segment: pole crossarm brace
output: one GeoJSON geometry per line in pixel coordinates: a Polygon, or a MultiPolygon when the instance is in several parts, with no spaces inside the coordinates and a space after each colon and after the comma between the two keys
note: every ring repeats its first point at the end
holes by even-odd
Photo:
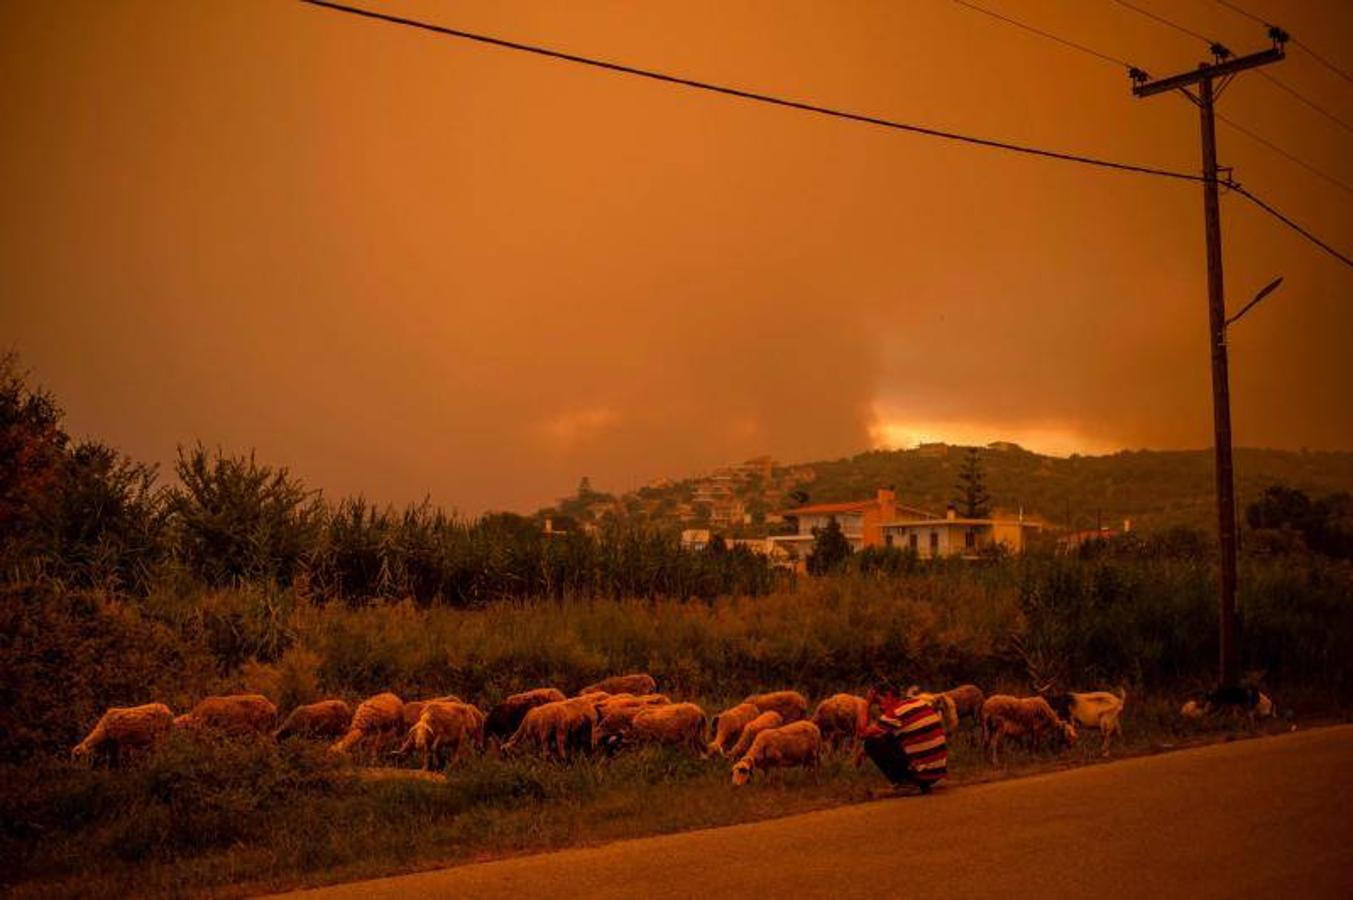
{"type": "Polygon", "coordinates": [[[1263,51],[1213,64],[1200,64],[1197,70],[1152,81],[1134,85],[1132,89],[1134,96],[1145,97],[1178,89],[1182,89],[1208,78],[1216,79],[1248,69],[1279,61],[1286,57],[1281,45],[1263,51]]]}

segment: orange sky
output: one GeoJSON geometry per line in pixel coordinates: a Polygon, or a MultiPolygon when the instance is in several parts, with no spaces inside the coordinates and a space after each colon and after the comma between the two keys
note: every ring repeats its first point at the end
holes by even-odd
{"type": "MultiPolygon", "coordinates": [[[[1200,190],[1197,186],[1037,160],[750,104],[347,17],[284,0],[116,2],[0,4],[0,337],[65,404],[75,433],[101,437],[142,459],[171,460],[176,443],[198,439],[289,465],[332,495],[354,492],[397,503],[423,497],[467,511],[532,507],[572,488],[582,473],[613,490],[765,452],[794,461],[852,453],[876,443],[1009,438],[1052,451],[1205,446],[1211,442],[1200,190]]],[[[881,116],[1182,170],[1198,169],[1198,115],[1182,97],[1134,101],[1121,71],[947,2],[366,2],[376,9],[881,116]]],[[[1353,273],[1236,197],[1222,198],[1229,303],[1236,307],[1276,274],[1287,283],[1234,331],[1231,343],[1237,444],[1353,448],[1353,273]]],[[[1163,74],[1201,62],[1201,45],[1105,0],[988,0],[986,4],[1163,74]]],[[[1353,249],[1353,198],[1223,126],[1220,155],[1239,180],[1346,251],[1353,249]]],[[[1353,182],[1353,137],[1251,72],[1227,90],[1221,111],[1344,181],[1353,182]]],[[[1353,4],[1249,2],[1346,68],[1353,67],[1353,4]]],[[[1140,1],[1245,52],[1266,46],[1259,28],[1208,0],[1140,1]]],[[[1296,50],[1271,72],[1351,122],[1353,87],[1296,50]]]]}

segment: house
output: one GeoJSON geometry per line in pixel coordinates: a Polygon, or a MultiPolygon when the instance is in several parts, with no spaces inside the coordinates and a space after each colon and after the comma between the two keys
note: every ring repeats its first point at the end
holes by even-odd
{"type": "Polygon", "coordinates": [[[888,546],[910,549],[922,558],[953,557],[975,557],[998,546],[1012,553],[1022,553],[1026,547],[1030,536],[1043,528],[1040,524],[1024,520],[1022,516],[1015,518],[967,518],[958,516],[952,505],[944,518],[924,517],[887,522],[880,526],[884,544],[888,546]]]}
{"type": "Polygon", "coordinates": [[[816,530],[826,527],[830,521],[835,520],[854,550],[872,546],[884,546],[885,538],[880,525],[894,520],[900,514],[918,517],[934,517],[926,511],[897,505],[894,490],[880,488],[873,499],[831,503],[811,504],[781,511],[777,514],[796,523],[796,534],[774,536],[769,539],[775,546],[776,556],[799,562],[805,559],[812,549],[816,530]]]}

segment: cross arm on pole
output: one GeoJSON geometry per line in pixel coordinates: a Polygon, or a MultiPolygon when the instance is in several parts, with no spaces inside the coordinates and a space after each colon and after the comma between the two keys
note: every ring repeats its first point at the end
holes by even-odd
{"type": "Polygon", "coordinates": [[[1215,79],[1281,60],[1286,56],[1280,45],[1266,50],[1214,64],[1202,64],[1196,70],[1134,85],[1132,89],[1134,96],[1145,97],[1190,86],[1206,79],[1215,79]]]}

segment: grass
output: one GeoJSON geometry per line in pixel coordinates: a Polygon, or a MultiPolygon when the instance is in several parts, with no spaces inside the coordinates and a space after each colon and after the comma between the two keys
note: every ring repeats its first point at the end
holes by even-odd
{"type": "MultiPolygon", "coordinates": [[[[301,741],[277,747],[265,741],[226,743],[178,739],[140,765],[114,772],[48,762],[40,772],[7,770],[4,777],[25,779],[29,803],[5,808],[8,889],[18,896],[111,896],[198,893],[236,894],[344,881],[517,854],[766,819],[869,800],[887,784],[868,762],[857,770],[842,753],[827,758],[818,774],[791,770],[735,790],[729,783],[729,762],[665,748],[646,748],[612,758],[582,757],[565,766],[532,758],[475,757],[451,767],[444,782],[404,779],[365,780],[301,741]]],[[[1253,730],[1223,722],[1184,724],[1171,714],[1172,702],[1162,698],[1136,703],[1114,757],[1135,755],[1238,735],[1286,730],[1280,722],[1253,730]]],[[[1012,746],[1001,769],[983,762],[974,739],[961,733],[951,744],[951,783],[961,785],[1099,761],[1098,735],[1090,734],[1067,754],[1012,746]]]]}

